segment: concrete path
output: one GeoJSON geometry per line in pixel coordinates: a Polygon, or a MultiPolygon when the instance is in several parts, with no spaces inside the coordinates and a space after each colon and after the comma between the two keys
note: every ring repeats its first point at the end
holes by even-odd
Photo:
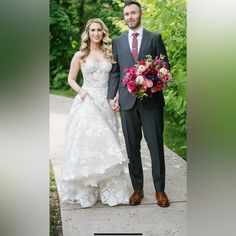
{"type": "MultiPolygon", "coordinates": [[[[63,231],[63,236],[83,236],[106,235],[132,235],[155,236],[185,236],[187,224],[186,221],[186,162],[176,154],[167,148],[165,148],[166,166],[166,192],[170,200],[171,204],[169,208],[161,208],[156,204],[154,187],[151,175],[151,165],[149,153],[145,142],[143,139],[141,148],[145,180],[144,187],[144,198],[141,205],[135,206],[121,206],[111,207],[98,203],[91,208],[81,209],[79,205],[65,204],[61,204],[61,208],[63,231]]],[[[72,103],[72,99],[50,94],[50,157],[52,162],[58,189],[60,197],[60,188],[61,166],[63,152],[64,134],[68,114],[72,103]]],[[[128,173],[127,167],[125,171],[131,194],[132,191],[131,184],[128,173]]],[[[119,131],[123,149],[125,149],[121,130],[119,131]]]]}

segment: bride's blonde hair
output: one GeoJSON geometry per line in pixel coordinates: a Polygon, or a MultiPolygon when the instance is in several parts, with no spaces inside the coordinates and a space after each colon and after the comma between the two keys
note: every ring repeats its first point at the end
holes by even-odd
{"type": "Polygon", "coordinates": [[[101,25],[102,27],[103,37],[101,43],[101,49],[104,53],[105,58],[112,63],[115,63],[114,58],[112,53],[111,44],[111,39],[109,38],[109,34],[108,29],[102,20],[98,18],[94,18],[96,19],[89,19],[85,27],[85,31],[82,34],[81,38],[80,55],[80,60],[83,62],[90,52],[90,44],[89,29],[91,24],[93,23],[97,23],[101,25]]]}

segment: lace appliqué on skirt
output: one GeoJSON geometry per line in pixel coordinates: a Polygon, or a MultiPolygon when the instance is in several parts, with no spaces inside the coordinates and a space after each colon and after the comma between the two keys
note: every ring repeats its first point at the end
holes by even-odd
{"type": "Polygon", "coordinates": [[[129,194],[124,172],[124,165],[127,165],[127,158],[122,151],[119,141],[117,121],[115,115],[111,109],[106,98],[107,92],[107,84],[110,68],[110,63],[106,62],[102,66],[97,64],[87,63],[82,66],[82,71],[85,79],[83,88],[86,89],[89,94],[83,102],[78,95],[74,99],[68,119],[65,135],[65,151],[62,169],[62,179],[61,184],[62,196],[62,201],[81,203],[81,207],[89,207],[93,205],[100,199],[102,203],[112,206],[119,204],[128,204],[129,200],[129,194]],[[93,87],[87,85],[91,82],[93,80],[93,87]]]}

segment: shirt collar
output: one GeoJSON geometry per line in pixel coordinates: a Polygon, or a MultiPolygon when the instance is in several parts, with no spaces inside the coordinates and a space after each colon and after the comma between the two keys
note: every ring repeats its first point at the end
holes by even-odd
{"type": "MultiPolygon", "coordinates": [[[[142,26],[138,29],[139,30],[135,32],[138,33],[139,33],[139,36],[142,36],[143,32],[143,27],[142,26]]],[[[132,35],[134,32],[133,30],[129,29],[128,32],[129,38],[133,36],[132,35]]]]}

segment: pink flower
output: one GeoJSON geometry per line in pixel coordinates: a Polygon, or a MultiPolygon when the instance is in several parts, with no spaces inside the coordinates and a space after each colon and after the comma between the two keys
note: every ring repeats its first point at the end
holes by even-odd
{"type": "Polygon", "coordinates": [[[163,67],[163,69],[162,67],[159,71],[161,75],[165,75],[169,72],[168,71],[167,69],[163,67]]]}
{"type": "Polygon", "coordinates": [[[130,81],[127,83],[127,87],[130,93],[135,89],[135,85],[134,81],[130,81]]]}
{"type": "Polygon", "coordinates": [[[146,83],[148,88],[151,88],[153,86],[153,82],[151,80],[147,80],[146,83]]]}
{"type": "Polygon", "coordinates": [[[139,73],[137,74],[140,74],[146,70],[147,69],[145,65],[139,65],[138,68],[137,72],[139,73]]]}
{"type": "Polygon", "coordinates": [[[129,72],[129,68],[125,68],[124,71],[125,74],[129,72]]]}
{"type": "Polygon", "coordinates": [[[126,72],[125,78],[126,76],[128,80],[131,80],[133,76],[132,74],[128,72],[127,74],[126,72]]]}
{"type": "Polygon", "coordinates": [[[160,64],[161,61],[160,58],[156,57],[153,62],[154,65],[156,65],[160,64]]]}
{"type": "Polygon", "coordinates": [[[133,75],[134,74],[137,72],[137,68],[133,67],[132,66],[129,70],[129,73],[133,75]]]}
{"type": "Polygon", "coordinates": [[[148,88],[146,80],[147,82],[147,79],[146,79],[145,78],[142,84],[142,87],[146,90],[148,88]]]}
{"type": "Polygon", "coordinates": [[[168,83],[170,80],[170,76],[167,74],[161,78],[161,81],[164,83],[168,83]]]}
{"type": "Polygon", "coordinates": [[[125,76],[123,79],[123,84],[126,85],[128,83],[129,79],[129,78],[125,76]]]}

